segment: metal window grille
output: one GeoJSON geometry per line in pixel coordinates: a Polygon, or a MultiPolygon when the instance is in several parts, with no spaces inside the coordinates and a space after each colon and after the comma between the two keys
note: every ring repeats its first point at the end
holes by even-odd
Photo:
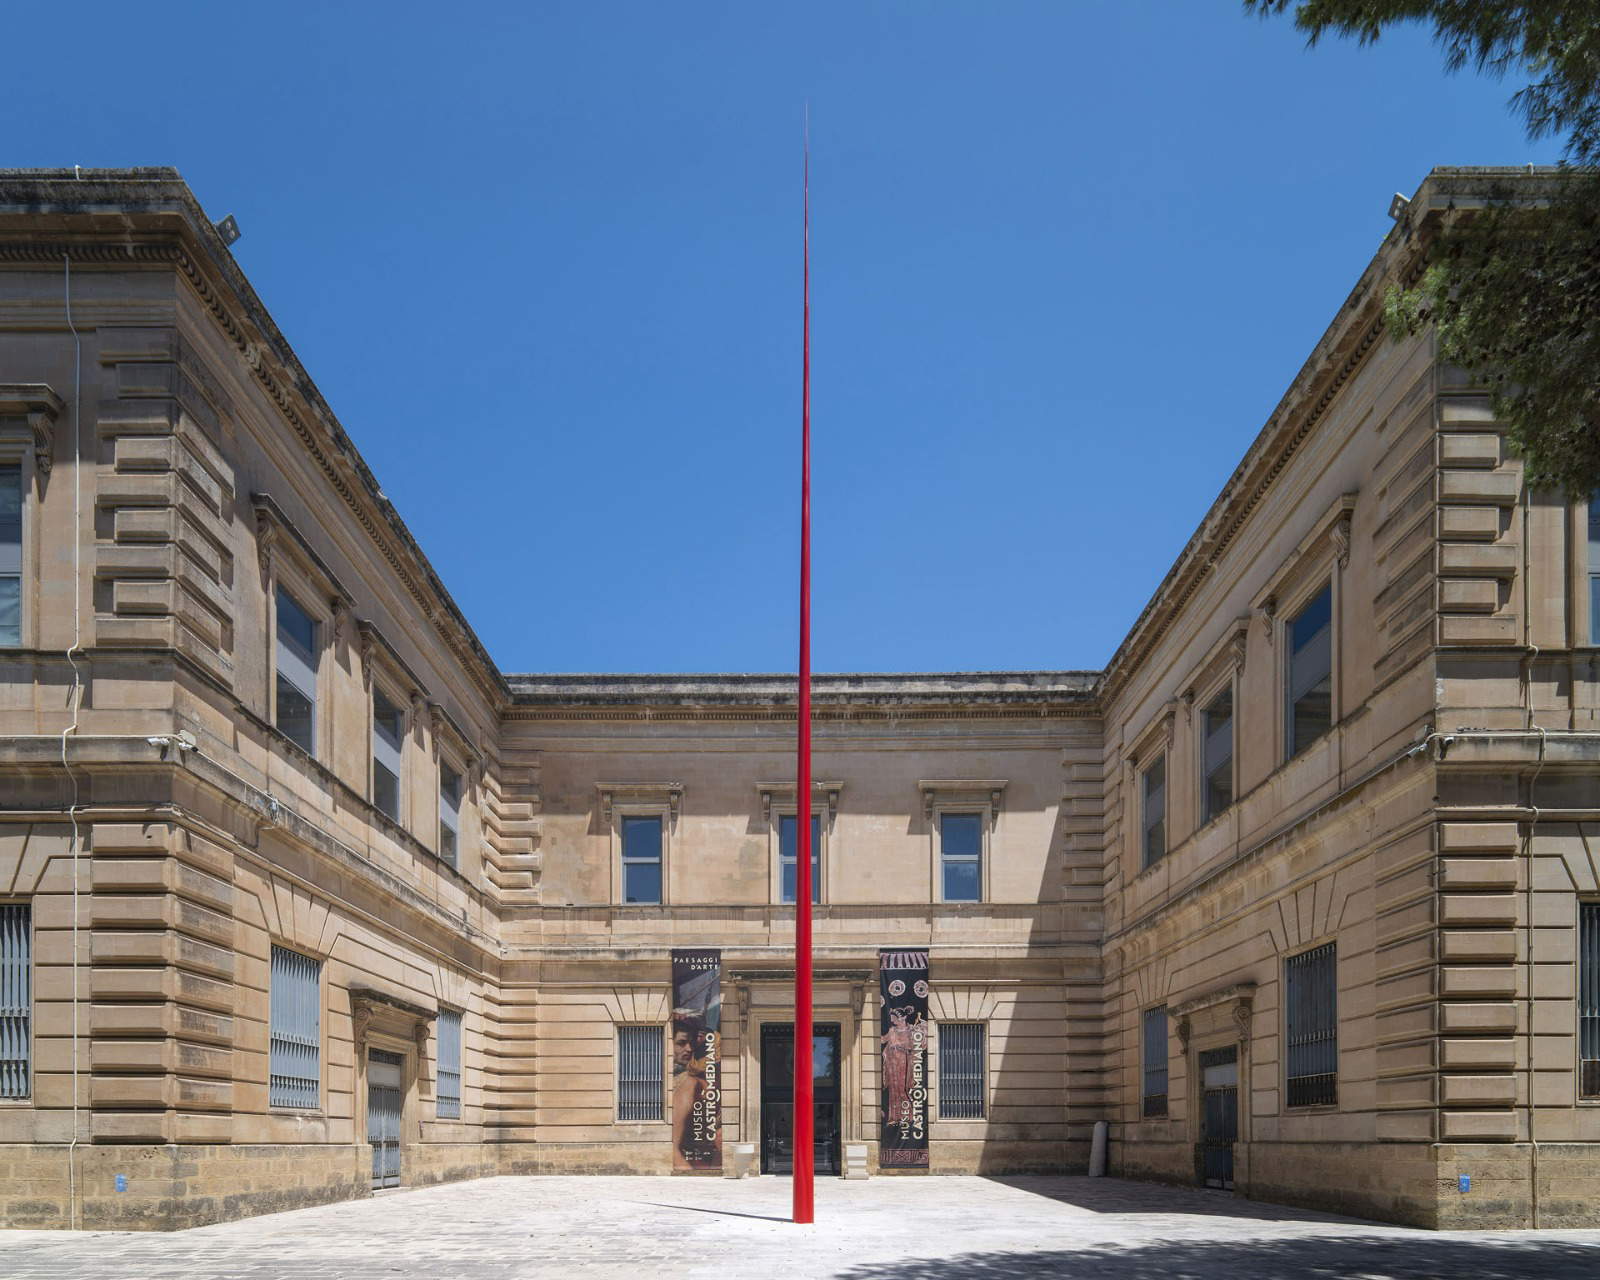
{"type": "MultiPolygon", "coordinates": [[[[793,904],[797,899],[797,849],[798,815],[779,815],[780,902],[793,904]]],[[[813,814],[811,820],[811,848],[810,852],[812,901],[820,904],[820,868],[821,830],[820,815],[813,814]]]]}
{"type": "Polygon", "coordinates": [[[1335,1103],[1338,1059],[1337,1041],[1336,952],[1334,943],[1329,943],[1285,960],[1287,1065],[1287,1103],[1290,1107],[1335,1103]]]}
{"type": "Polygon", "coordinates": [[[1600,646],[1600,492],[1591,497],[1588,512],[1588,561],[1590,596],[1590,643],[1600,646]]]}
{"type": "Polygon", "coordinates": [[[664,1069],[664,1041],[662,1028],[655,1026],[620,1026],[618,1030],[618,1119],[625,1121],[659,1121],[663,1115],[664,1069]]]}
{"type": "Polygon", "coordinates": [[[985,1026],[979,1023],[940,1023],[939,1028],[939,1116],[944,1119],[982,1119],[985,1112],[985,1026]]]}
{"type": "Polygon", "coordinates": [[[1143,1115],[1147,1117],[1168,1115],[1168,1064],[1169,1050],[1167,1010],[1164,1006],[1144,1011],[1143,1020],[1143,1115]]]}
{"type": "Polygon", "coordinates": [[[0,1098],[20,1099],[30,1097],[31,991],[31,911],[28,904],[0,904],[0,1098]]]}
{"type": "Polygon", "coordinates": [[[1579,956],[1579,1022],[1580,1094],[1585,1097],[1600,1097],[1600,902],[1580,903],[1579,956]]]}
{"type": "Polygon", "coordinates": [[[441,1008],[437,1025],[437,1115],[441,1118],[459,1118],[461,1114],[462,1036],[463,1015],[461,1011],[441,1008]]]}
{"type": "Polygon", "coordinates": [[[285,948],[273,946],[271,955],[269,1105],[313,1110],[319,1105],[320,1083],[320,962],[285,948]]]}
{"type": "Polygon", "coordinates": [[[19,464],[0,465],[0,645],[14,646],[21,644],[22,501],[22,472],[19,464]]]}
{"type": "Polygon", "coordinates": [[[1166,851],[1165,818],[1165,772],[1166,756],[1162,754],[1141,774],[1141,824],[1145,867],[1152,866],[1162,858],[1166,851]]]}
{"type": "Polygon", "coordinates": [[[1234,746],[1233,693],[1231,687],[1221,691],[1202,712],[1202,754],[1204,777],[1202,790],[1203,820],[1210,821],[1233,804],[1233,760],[1234,746]]]}
{"type": "Polygon", "coordinates": [[[1304,606],[1288,624],[1289,653],[1286,696],[1288,753],[1291,758],[1311,745],[1331,727],[1332,707],[1332,585],[1325,587],[1304,606]]]}

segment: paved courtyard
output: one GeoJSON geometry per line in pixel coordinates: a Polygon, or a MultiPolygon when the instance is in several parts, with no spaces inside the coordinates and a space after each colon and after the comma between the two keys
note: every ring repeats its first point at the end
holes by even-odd
{"type": "Polygon", "coordinates": [[[261,1217],[173,1234],[0,1232],[0,1276],[8,1280],[141,1280],[147,1276],[203,1280],[358,1277],[379,1280],[482,1280],[563,1275],[658,1280],[664,1277],[836,1277],[840,1280],[952,1280],[1050,1276],[1146,1280],[1508,1280],[1514,1277],[1600,1277],[1600,1232],[1443,1234],[1415,1231],[1244,1201],[1216,1193],[1085,1178],[877,1178],[865,1183],[818,1182],[816,1226],[798,1228],[787,1222],[789,1181],[647,1178],[503,1177],[383,1195],[362,1201],[261,1217]]]}

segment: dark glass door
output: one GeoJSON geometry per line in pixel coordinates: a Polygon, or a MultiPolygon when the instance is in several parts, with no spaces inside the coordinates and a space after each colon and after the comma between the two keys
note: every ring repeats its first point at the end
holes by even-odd
{"type": "MultiPolygon", "coordinates": [[[[793,1172],[793,1100],[794,1036],[792,1024],[766,1024],[761,1031],[761,1172],[786,1175],[793,1172]]],[[[815,1142],[814,1167],[817,1174],[840,1173],[840,1029],[838,1024],[815,1024],[813,1031],[813,1081],[815,1142]]]]}
{"type": "Polygon", "coordinates": [[[1198,1055],[1202,1089],[1202,1128],[1200,1149],[1201,1179],[1204,1186],[1231,1190],[1234,1185],[1233,1169],[1234,1145],[1237,1134],[1238,1071],[1236,1045],[1203,1052],[1198,1055]]]}

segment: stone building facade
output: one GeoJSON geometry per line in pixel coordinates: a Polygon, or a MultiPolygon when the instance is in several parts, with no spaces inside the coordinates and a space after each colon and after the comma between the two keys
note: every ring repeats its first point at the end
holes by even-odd
{"type": "MultiPolygon", "coordinates": [[[[171,1228],[481,1173],[673,1170],[674,949],[719,952],[721,1142],[781,1168],[783,1036],[792,1037],[793,686],[781,677],[509,676],[496,668],[187,188],[172,170],[0,171],[0,1220],[8,1225],[171,1228]]],[[[884,1055],[878,955],[886,947],[927,954],[928,1172],[1081,1171],[1095,1122],[1108,1122],[1112,1170],[1428,1225],[1595,1225],[1600,1201],[1600,529],[1595,506],[1527,489],[1479,390],[1436,361],[1428,337],[1392,343],[1380,328],[1384,285],[1412,275],[1438,218],[1516,174],[1440,169],[1425,181],[1105,671],[819,677],[816,687],[817,1007],[831,1168],[855,1153],[884,1174],[884,1055]]]]}

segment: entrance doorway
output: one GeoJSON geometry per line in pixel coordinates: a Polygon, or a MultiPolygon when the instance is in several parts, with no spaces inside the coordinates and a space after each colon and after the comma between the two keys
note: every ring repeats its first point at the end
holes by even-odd
{"type": "MultiPolygon", "coordinates": [[[[761,1030],[761,1173],[788,1174],[793,1173],[793,1107],[794,1029],[792,1024],[765,1024],[761,1030]]],[[[840,1024],[813,1024],[814,1169],[817,1174],[838,1174],[840,1170],[840,1024]]]]}
{"type": "Polygon", "coordinates": [[[398,1186],[400,1181],[400,1146],[403,1055],[372,1048],[368,1055],[367,1080],[368,1103],[367,1114],[367,1138],[372,1147],[372,1185],[374,1189],[398,1186]]]}
{"type": "Polygon", "coordinates": [[[1198,1056],[1202,1087],[1201,1178],[1203,1186],[1228,1190],[1234,1187],[1234,1144],[1237,1134],[1238,1071],[1236,1045],[1201,1052],[1198,1056]]]}

